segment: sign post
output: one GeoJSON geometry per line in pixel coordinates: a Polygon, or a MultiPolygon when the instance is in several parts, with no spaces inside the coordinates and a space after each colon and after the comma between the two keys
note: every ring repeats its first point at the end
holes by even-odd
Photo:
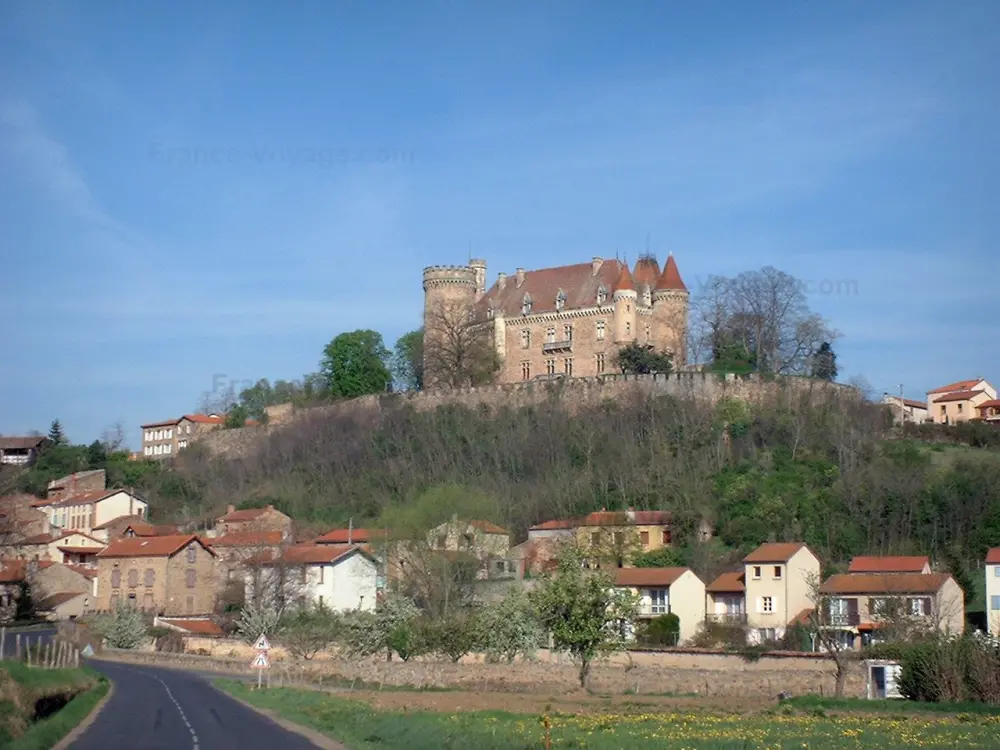
{"type": "Polygon", "coordinates": [[[257,687],[261,690],[263,677],[263,670],[268,669],[270,665],[267,653],[271,647],[265,635],[261,634],[254,646],[257,653],[250,666],[258,671],[258,680],[257,687]]]}

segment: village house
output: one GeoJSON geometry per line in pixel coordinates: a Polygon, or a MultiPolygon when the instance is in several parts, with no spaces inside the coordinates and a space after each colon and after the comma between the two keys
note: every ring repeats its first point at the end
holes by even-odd
{"type": "Polygon", "coordinates": [[[981,403],[976,407],[978,412],[978,418],[991,423],[1000,423],[1000,399],[991,399],[981,403]]]}
{"type": "Polygon", "coordinates": [[[832,575],[819,587],[820,604],[825,610],[820,620],[824,627],[835,630],[844,648],[858,648],[879,639],[879,633],[895,628],[899,633],[894,637],[905,637],[915,631],[937,630],[946,635],[961,635],[964,631],[964,594],[951,575],[936,573],[895,573],[853,573],[832,575]]]}
{"type": "Polygon", "coordinates": [[[957,382],[929,391],[927,400],[931,421],[940,424],[954,424],[979,418],[978,406],[997,399],[996,389],[982,377],[957,382]]]}
{"type": "Polygon", "coordinates": [[[150,524],[142,516],[134,515],[127,515],[116,518],[94,527],[91,534],[96,538],[100,539],[107,543],[117,539],[138,536],[166,536],[184,533],[178,526],[171,524],[150,524]]]}
{"type": "Polygon", "coordinates": [[[4,464],[25,467],[31,466],[37,459],[43,449],[49,442],[47,438],[42,436],[29,436],[25,437],[9,436],[0,436],[0,464],[4,464]]]}
{"type": "Polygon", "coordinates": [[[820,561],[804,543],[764,543],[744,558],[745,608],[747,615],[748,639],[757,642],[780,640],[784,636],[787,626],[804,611],[813,607],[813,601],[820,577],[820,561]]]}
{"type": "Polygon", "coordinates": [[[52,480],[47,485],[46,498],[51,501],[56,501],[64,499],[72,494],[99,491],[107,489],[106,482],[106,472],[102,469],[97,469],[78,472],[52,480]]]}
{"type": "Polygon", "coordinates": [[[13,546],[28,538],[41,536],[50,532],[49,515],[38,508],[33,507],[32,503],[38,499],[34,495],[18,494],[0,497],[0,546],[8,547],[13,546]]]}
{"type": "Polygon", "coordinates": [[[897,423],[922,423],[928,420],[929,414],[926,402],[904,398],[887,393],[883,395],[882,403],[890,407],[893,418],[897,423]]]}
{"type": "Polygon", "coordinates": [[[669,567],[665,568],[625,568],[614,570],[615,587],[629,590],[640,597],[636,616],[641,621],[672,613],[678,617],[680,629],[679,644],[685,643],[694,637],[705,619],[706,592],[704,583],[693,571],[684,567],[669,567]]]}
{"type": "Polygon", "coordinates": [[[233,531],[211,539],[211,545],[217,556],[217,571],[220,588],[235,583],[242,585],[244,578],[243,565],[279,557],[282,549],[289,541],[284,532],[267,530],[261,531],[233,531]]]}
{"type": "Polygon", "coordinates": [[[178,418],[141,425],[142,435],[142,457],[149,459],[162,459],[174,457],[181,450],[205,434],[222,427],[225,422],[225,416],[216,414],[188,414],[178,418]]]}
{"type": "Polygon", "coordinates": [[[38,568],[32,578],[32,589],[38,614],[52,620],[74,619],[95,611],[97,600],[98,572],[95,568],[57,563],[38,568]]]}
{"type": "Polygon", "coordinates": [[[17,609],[17,603],[19,599],[22,585],[27,579],[27,561],[21,559],[9,560],[0,560],[0,623],[7,623],[14,619],[17,609]]]}
{"type": "Polygon", "coordinates": [[[270,505],[258,508],[249,508],[237,510],[231,503],[227,508],[226,514],[218,518],[215,525],[214,533],[216,537],[235,532],[279,531],[287,538],[291,538],[293,529],[293,523],[290,517],[270,505]]]}
{"type": "Polygon", "coordinates": [[[57,500],[47,499],[38,501],[33,505],[48,514],[51,527],[67,531],[78,531],[90,534],[95,526],[124,515],[134,515],[145,516],[148,511],[148,503],[130,491],[122,489],[111,489],[71,493],[57,500]]]}
{"type": "Polygon", "coordinates": [[[209,614],[213,611],[215,600],[215,552],[195,535],[166,536],[125,538],[114,541],[97,556],[99,576],[97,606],[98,611],[112,611],[118,604],[127,602],[145,611],[170,616],[209,614]]]}
{"type": "Polygon", "coordinates": [[[706,586],[706,622],[743,627],[747,623],[746,600],[745,571],[741,570],[722,573],[706,586]]]}
{"type": "Polygon", "coordinates": [[[322,606],[338,612],[355,611],[373,611],[376,604],[378,565],[374,557],[360,545],[314,544],[302,544],[284,548],[279,557],[264,560],[245,571],[245,601],[283,602],[300,606],[322,606]]]}
{"type": "Polygon", "coordinates": [[[932,570],[929,557],[925,556],[856,556],[851,560],[847,573],[872,574],[930,574],[932,570]]]}
{"type": "Polygon", "coordinates": [[[987,624],[989,634],[1000,638],[1000,546],[989,550],[986,556],[985,563],[987,624]]]}
{"type": "Polygon", "coordinates": [[[62,532],[57,529],[53,532],[39,535],[22,540],[12,550],[16,556],[29,560],[78,563],[82,562],[94,563],[94,556],[106,546],[102,541],[80,531],[72,531],[62,532]]]}

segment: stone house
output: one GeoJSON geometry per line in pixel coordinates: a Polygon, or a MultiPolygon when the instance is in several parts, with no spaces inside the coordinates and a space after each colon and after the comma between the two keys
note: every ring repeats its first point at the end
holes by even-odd
{"type": "Polygon", "coordinates": [[[300,606],[323,606],[338,612],[355,611],[373,611],[376,603],[378,564],[375,558],[360,545],[302,544],[285,548],[277,558],[262,561],[245,572],[245,600],[282,601],[300,606]]]}
{"type": "Polygon", "coordinates": [[[106,471],[101,469],[78,472],[50,481],[47,487],[46,499],[53,501],[58,501],[72,494],[98,491],[106,489],[106,471]]]}
{"type": "Polygon", "coordinates": [[[636,343],[673,354],[675,369],[685,365],[689,294],[671,254],[662,269],[654,256],[641,257],[633,269],[620,261],[594,257],[591,262],[531,271],[520,268],[510,276],[502,272],[491,287],[486,286],[487,262],[481,259],[471,260],[467,266],[431,266],[423,270],[425,350],[425,381],[429,387],[442,379],[431,354],[435,337],[448,337],[448,331],[442,331],[443,310],[469,310],[457,319],[477,321],[489,338],[500,364],[496,382],[505,383],[543,378],[593,376],[616,371],[616,354],[623,345],[636,343]]]}
{"type": "Polygon", "coordinates": [[[207,433],[221,428],[225,422],[225,416],[216,414],[188,414],[178,418],[141,425],[142,435],[142,456],[147,459],[164,459],[173,457],[193,442],[207,433]]]}
{"type": "Polygon", "coordinates": [[[106,545],[101,541],[81,531],[71,531],[61,532],[57,529],[53,532],[25,539],[19,543],[15,549],[16,555],[25,559],[56,562],[94,563],[94,556],[106,545]]]}
{"type": "Polygon", "coordinates": [[[290,538],[293,530],[293,523],[290,517],[270,505],[260,508],[250,508],[238,510],[231,503],[227,508],[227,512],[216,520],[214,532],[216,537],[235,532],[247,532],[278,531],[290,538]]]}
{"type": "Polygon", "coordinates": [[[990,399],[979,404],[976,408],[978,412],[978,418],[991,423],[1000,423],[1000,399],[990,399]]]}
{"type": "Polygon", "coordinates": [[[197,536],[187,535],[124,538],[114,541],[97,556],[99,576],[97,606],[98,611],[111,611],[120,602],[129,602],[142,609],[159,615],[174,616],[211,614],[214,608],[216,553],[197,536]]]}
{"type": "Polygon", "coordinates": [[[977,409],[987,402],[997,399],[997,391],[984,377],[956,382],[940,387],[928,392],[927,402],[931,420],[935,423],[944,424],[953,424],[979,418],[980,414],[977,409]]]}
{"type": "Polygon", "coordinates": [[[748,641],[759,642],[782,639],[787,627],[805,611],[811,609],[820,581],[820,561],[805,544],[797,543],[764,543],[744,558],[745,608],[747,615],[748,641]]]}
{"type": "Polygon", "coordinates": [[[680,637],[678,645],[686,643],[695,636],[705,619],[706,594],[704,582],[689,568],[681,567],[661,568],[624,568],[615,570],[615,587],[628,589],[639,596],[638,620],[647,620],[671,613],[678,616],[680,627],[680,637]]]}
{"type": "Polygon", "coordinates": [[[18,494],[0,497],[0,546],[12,546],[28,538],[39,536],[50,533],[49,515],[32,505],[37,499],[34,495],[18,494]]]}
{"type": "Polygon", "coordinates": [[[844,646],[856,648],[878,640],[879,632],[894,627],[906,633],[916,630],[936,630],[945,635],[961,635],[965,629],[964,594],[954,579],[948,574],[934,573],[849,573],[830,576],[819,588],[821,606],[825,608],[819,620],[823,627],[834,630],[844,646]]]}
{"type": "Polygon", "coordinates": [[[989,549],[985,559],[985,583],[987,619],[988,632],[993,636],[1000,637],[1000,547],[989,549]]]}

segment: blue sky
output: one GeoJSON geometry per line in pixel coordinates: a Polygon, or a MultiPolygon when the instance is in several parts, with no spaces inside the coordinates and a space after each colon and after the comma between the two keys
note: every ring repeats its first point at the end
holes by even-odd
{"type": "Polygon", "coordinates": [[[706,277],[772,265],[810,282],[810,304],[844,334],[837,346],[842,376],[864,375],[878,393],[905,385],[908,397],[945,382],[982,375],[1000,382],[996,265],[1000,192],[1000,2],[557,2],[220,2],[0,4],[0,292],[0,434],[43,430],[58,416],[73,441],[89,441],[115,420],[123,422],[135,448],[141,423],[189,412],[219,382],[297,377],[316,368],[323,346],[338,332],[370,326],[389,343],[420,324],[422,266],[486,256],[490,274],[643,252],[672,253],[693,292],[706,277]]]}

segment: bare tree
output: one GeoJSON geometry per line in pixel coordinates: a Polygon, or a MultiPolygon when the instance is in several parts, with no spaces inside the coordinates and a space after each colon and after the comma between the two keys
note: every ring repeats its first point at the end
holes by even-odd
{"type": "Polygon", "coordinates": [[[125,429],[121,421],[117,421],[103,431],[100,438],[100,442],[107,453],[112,453],[123,449],[127,441],[125,429]]]}
{"type": "Polygon", "coordinates": [[[850,666],[858,657],[854,647],[854,634],[850,627],[857,626],[857,599],[848,599],[847,602],[854,602],[855,607],[854,611],[842,612],[833,602],[833,598],[821,592],[821,582],[819,576],[809,575],[806,581],[809,591],[809,597],[814,606],[809,614],[807,627],[814,644],[818,644],[830,657],[836,665],[835,687],[835,697],[839,698],[843,697],[844,687],[850,666]]]}
{"type": "Polygon", "coordinates": [[[480,385],[491,382],[499,368],[499,361],[493,338],[493,327],[490,321],[480,320],[475,316],[472,308],[458,303],[441,302],[428,312],[424,337],[424,362],[425,380],[428,384],[447,387],[460,387],[480,385]]]}

